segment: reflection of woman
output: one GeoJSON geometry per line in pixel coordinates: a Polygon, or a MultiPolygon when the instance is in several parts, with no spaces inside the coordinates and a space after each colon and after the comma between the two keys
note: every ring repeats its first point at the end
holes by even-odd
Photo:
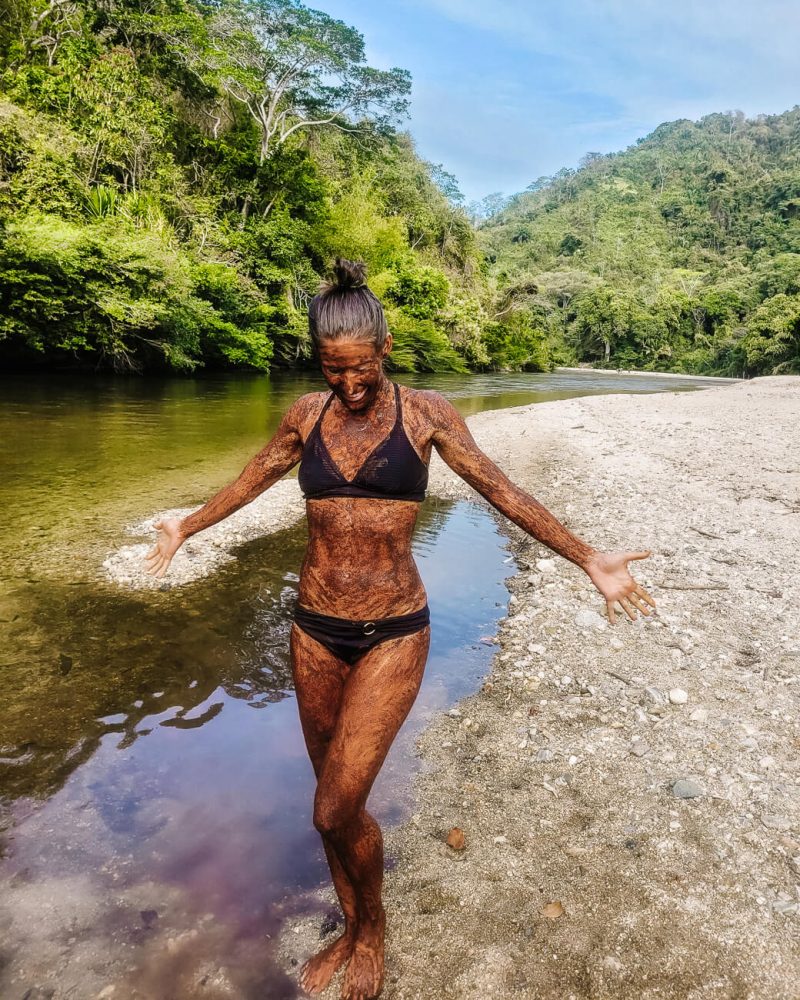
{"type": "Polygon", "coordinates": [[[161,578],[184,539],[226,517],[265,491],[300,461],[299,482],[307,501],[309,540],[299,585],[299,601],[289,643],[301,724],[317,780],[313,822],[320,832],[345,921],[343,935],[303,965],[299,980],[308,993],[320,992],[345,962],[342,997],[359,1000],[377,996],[382,987],[385,915],[381,900],[383,858],[381,829],[364,807],[373,782],[419,688],[429,647],[429,619],[425,592],[411,553],[411,536],[427,483],[427,466],[432,448],[491,504],[534,537],[585,570],[603,596],[613,623],[617,604],[632,620],[655,602],[628,573],[627,561],[646,557],[650,552],[600,553],[568,531],[551,513],[513,483],[479,450],[460,415],[439,393],[396,386],[385,375],[382,364],[393,346],[380,303],[364,283],[364,265],[337,260],[335,281],[313,299],[309,312],[310,328],[330,392],[303,395],[287,411],[274,437],[233,482],[188,518],[159,521],[157,542],[147,556],[149,573],[161,578]]]}

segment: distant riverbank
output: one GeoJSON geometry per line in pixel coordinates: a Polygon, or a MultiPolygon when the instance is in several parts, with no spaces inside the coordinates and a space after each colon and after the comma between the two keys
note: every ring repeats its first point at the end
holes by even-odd
{"type": "Polygon", "coordinates": [[[724,381],[733,383],[744,380],[737,378],[728,378],[721,376],[690,375],[686,373],[659,372],[631,369],[606,369],[589,366],[572,367],[568,366],[559,366],[554,369],[555,372],[590,372],[594,374],[617,375],[652,376],[656,375],[660,377],[682,379],[688,378],[716,382],[724,381]]]}

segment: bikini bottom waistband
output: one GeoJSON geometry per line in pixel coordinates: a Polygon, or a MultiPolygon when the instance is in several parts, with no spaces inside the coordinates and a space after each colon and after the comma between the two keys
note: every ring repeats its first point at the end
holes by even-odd
{"type": "Polygon", "coordinates": [[[416,611],[406,614],[382,619],[352,620],[321,614],[297,605],[294,612],[294,621],[304,632],[328,648],[333,654],[351,665],[378,643],[394,638],[411,634],[424,628],[431,622],[428,604],[416,611]]]}

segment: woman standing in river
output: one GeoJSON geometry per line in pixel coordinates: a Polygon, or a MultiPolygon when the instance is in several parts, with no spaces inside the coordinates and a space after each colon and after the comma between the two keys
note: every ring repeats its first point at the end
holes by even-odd
{"type": "Polygon", "coordinates": [[[381,829],[365,807],[371,787],[419,689],[428,652],[430,630],[425,591],[411,554],[412,533],[427,483],[427,466],[434,446],[445,462],[498,510],[538,540],[585,571],[605,599],[610,622],[619,608],[633,620],[656,603],[628,573],[627,562],[647,557],[650,552],[599,552],[572,534],[534,498],[513,484],[477,446],[458,412],[438,393],[397,386],[385,376],[383,365],[393,346],[381,305],[365,283],[365,266],[337,259],[335,280],[313,299],[309,312],[310,329],[330,393],[310,393],[290,406],[273,438],[235,480],[189,517],[158,522],[158,540],[146,557],[150,574],[162,577],[183,540],[223,519],[260,495],[300,461],[299,482],[307,503],[309,539],[299,584],[299,600],[290,639],[291,662],[303,734],[317,779],[313,823],[321,835],[345,922],[343,935],[304,964],[299,981],[308,993],[322,992],[337,969],[347,962],[342,987],[343,1000],[367,1000],[380,994],[384,973],[385,912],[382,904],[383,852],[381,829]]]}

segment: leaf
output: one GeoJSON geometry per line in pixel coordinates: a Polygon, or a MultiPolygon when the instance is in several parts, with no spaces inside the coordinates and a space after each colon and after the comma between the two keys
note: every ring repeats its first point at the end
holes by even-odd
{"type": "Polygon", "coordinates": [[[446,839],[447,845],[453,849],[459,851],[464,850],[466,845],[464,833],[459,827],[453,827],[450,831],[446,839]]]}

